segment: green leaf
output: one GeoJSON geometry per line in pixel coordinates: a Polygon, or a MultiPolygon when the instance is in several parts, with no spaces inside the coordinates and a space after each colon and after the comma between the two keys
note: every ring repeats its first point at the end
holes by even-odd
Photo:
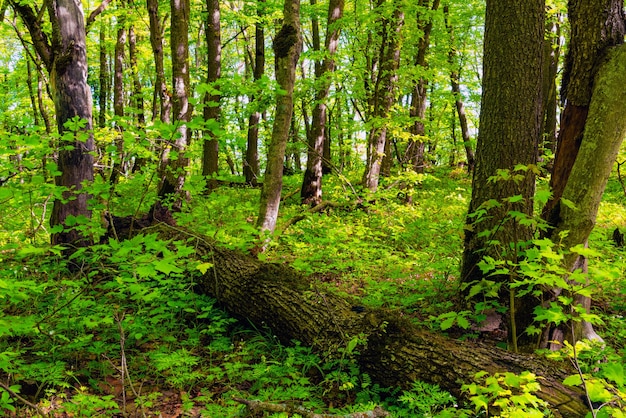
{"type": "Polygon", "coordinates": [[[203,274],[207,274],[206,273],[209,269],[213,267],[213,265],[214,264],[206,262],[208,263],[202,263],[197,265],[196,268],[198,270],[203,274]]]}
{"type": "Polygon", "coordinates": [[[158,260],[158,261],[154,263],[154,265],[155,269],[165,274],[169,274],[173,272],[178,273],[184,272],[183,271],[183,270],[174,264],[166,260],[158,260]]]}
{"type": "Polygon", "coordinates": [[[576,374],[575,375],[571,375],[564,379],[563,384],[567,386],[578,386],[582,384],[582,380],[580,376],[581,375],[576,374]]]}
{"type": "Polygon", "coordinates": [[[602,371],[605,378],[614,382],[619,386],[622,386],[624,383],[624,372],[623,365],[619,363],[606,363],[602,365],[602,371]]]}
{"type": "Polygon", "coordinates": [[[613,395],[606,389],[605,385],[600,381],[595,380],[591,380],[586,382],[586,386],[590,400],[593,402],[603,402],[601,403],[607,402],[613,398],[613,395]]]}

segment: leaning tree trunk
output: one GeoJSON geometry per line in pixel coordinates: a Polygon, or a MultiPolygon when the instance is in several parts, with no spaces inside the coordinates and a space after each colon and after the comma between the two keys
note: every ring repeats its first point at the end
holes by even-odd
{"type": "MultiPolygon", "coordinates": [[[[162,238],[187,241],[191,239],[199,257],[210,260],[214,266],[196,281],[195,291],[216,298],[220,306],[233,315],[257,326],[267,327],[286,345],[296,340],[328,355],[338,355],[353,338],[366,339],[366,344],[359,345],[354,354],[361,371],[368,374],[373,381],[387,387],[408,389],[415,380],[434,383],[462,399],[461,386],[482,370],[492,373],[508,371],[518,373],[528,370],[541,377],[541,389],[536,395],[548,403],[556,416],[571,417],[583,417],[588,411],[579,388],[563,386],[563,378],[576,373],[569,362],[553,362],[537,355],[523,355],[510,352],[481,343],[455,340],[421,329],[396,312],[379,309],[365,309],[349,298],[325,291],[290,267],[282,264],[269,264],[235,251],[218,248],[208,239],[177,227],[173,229],[161,223],[156,229],[162,238]]],[[[121,228],[117,228],[118,236],[126,235],[121,228]]]]}
{"type": "MultiPolygon", "coordinates": [[[[623,74],[626,74],[626,44],[609,52],[607,61],[601,66],[595,81],[582,143],[563,192],[562,199],[566,199],[574,203],[574,208],[559,203],[556,207],[560,221],[552,235],[559,238],[561,232],[569,231],[561,241],[565,250],[578,245],[585,245],[595,224],[598,208],[610,174],[621,145],[626,135],[626,99],[626,85],[623,81],[623,74]]],[[[575,341],[581,338],[598,338],[590,324],[584,321],[576,323],[575,335],[566,335],[569,341],[575,341]]],[[[570,271],[581,264],[577,253],[569,253],[565,259],[565,265],[570,271]]],[[[589,298],[576,295],[574,300],[588,311],[591,302],[589,298]]]]}
{"type": "MultiPolygon", "coordinates": [[[[623,136],[624,85],[615,79],[625,64],[619,62],[623,53],[612,52],[616,45],[624,44],[625,24],[622,0],[571,0],[568,5],[571,33],[563,80],[562,95],[566,100],[566,106],[563,112],[552,176],[550,182],[552,197],[543,209],[543,215],[554,228],[548,237],[557,237],[560,231],[570,231],[564,244],[565,251],[576,245],[585,245],[595,222],[598,206],[623,136]],[[577,208],[576,213],[560,203],[562,198],[569,199],[577,208]],[[608,62],[607,55],[612,55],[608,62]]],[[[589,322],[578,323],[575,335],[569,335],[570,329],[547,329],[543,343],[545,346],[548,340],[560,340],[564,334],[566,339],[599,338],[589,322]]],[[[581,268],[586,272],[586,259],[571,255],[565,265],[568,269],[581,268]]],[[[577,302],[588,309],[590,305],[590,298],[577,297],[577,302]]],[[[560,288],[552,292],[558,296],[560,288]]]]}
{"type": "Polygon", "coordinates": [[[275,38],[273,47],[275,56],[276,79],[282,92],[276,95],[276,108],[273,128],[268,153],[268,160],[261,193],[259,215],[257,224],[261,231],[272,233],[275,228],[280,202],[280,196],[282,189],[282,181],[285,150],[289,135],[293,110],[293,93],[295,81],[296,66],[302,49],[302,38],[299,15],[300,5],[300,0],[285,0],[284,9],[283,25],[275,38]]]}

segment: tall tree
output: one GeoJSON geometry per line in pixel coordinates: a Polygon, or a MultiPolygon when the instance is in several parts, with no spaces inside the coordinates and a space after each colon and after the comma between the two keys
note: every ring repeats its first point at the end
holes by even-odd
{"type": "Polygon", "coordinates": [[[187,149],[190,139],[190,133],[188,125],[192,113],[192,109],[189,100],[190,79],[189,68],[189,20],[190,4],[189,0],[170,0],[171,14],[170,44],[171,48],[172,72],[172,86],[173,90],[172,101],[173,122],[176,127],[175,137],[169,139],[167,148],[162,152],[160,174],[161,181],[158,192],[158,196],[161,201],[171,200],[172,207],[175,211],[181,208],[183,198],[182,194],[189,160],[187,149]]]}
{"type": "MultiPolygon", "coordinates": [[[[334,56],[337,50],[340,29],[337,23],[343,16],[344,0],[330,0],[328,8],[327,29],[325,40],[325,51],[322,62],[316,60],[315,67],[316,89],[314,110],[312,114],[311,131],[309,138],[307,157],[307,166],[304,176],[301,191],[301,203],[315,205],[320,203],[322,198],[322,164],[327,131],[327,101],[331,85],[330,73],[334,72],[335,64],[334,56]]],[[[313,20],[313,46],[318,52],[321,48],[317,16],[313,20]]],[[[311,0],[312,5],[316,5],[316,0],[311,0]]]]}
{"type": "Polygon", "coordinates": [[[168,91],[165,75],[163,43],[164,23],[161,19],[159,11],[159,0],[147,0],[147,8],[149,17],[150,31],[150,41],[153,53],[155,65],[155,71],[154,90],[152,110],[152,120],[159,119],[164,122],[169,123],[171,119],[171,103],[170,99],[171,95],[168,91]]]}
{"type": "Polygon", "coordinates": [[[217,83],[221,75],[221,46],[220,23],[220,9],[218,0],[206,0],[207,9],[206,26],[207,58],[207,92],[205,93],[203,113],[204,119],[208,125],[205,134],[203,145],[202,174],[207,180],[207,187],[210,191],[217,186],[216,182],[211,177],[218,173],[219,144],[216,133],[219,123],[221,109],[220,104],[220,98],[221,94],[217,83]]]}
{"type": "Polygon", "coordinates": [[[397,70],[400,63],[401,41],[401,32],[404,22],[404,14],[400,0],[392,0],[388,3],[384,0],[378,0],[376,10],[380,13],[378,34],[380,41],[378,48],[368,67],[369,74],[367,78],[368,86],[368,118],[371,126],[368,133],[368,139],[366,165],[362,180],[363,186],[372,191],[377,191],[382,163],[384,157],[387,138],[387,125],[391,108],[396,98],[396,84],[398,79],[397,70]]]}
{"type": "MultiPolygon", "coordinates": [[[[254,95],[251,95],[250,100],[253,107],[248,120],[247,144],[245,156],[243,163],[243,170],[246,183],[250,185],[256,185],[260,171],[259,173],[258,139],[259,127],[261,116],[261,110],[257,108],[258,104],[254,95]]],[[[265,69],[265,50],[264,27],[263,20],[264,16],[265,0],[259,0],[257,3],[257,20],[255,24],[255,48],[253,70],[253,80],[258,83],[263,76],[265,69]]]]}
{"type": "Polygon", "coordinates": [[[428,85],[428,80],[425,74],[428,67],[427,56],[430,45],[430,37],[433,26],[433,12],[439,9],[440,0],[433,0],[431,5],[431,0],[420,0],[417,14],[418,30],[423,34],[419,39],[417,51],[415,55],[414,62],[415,67],[418,68],[423,75],[419,76],[415,82],[411,96],[410,115],[413,120],[410,130],[412,137],[409,142],[407,149],[407,158],[416,172],[423,173],[425,164],[424,160],[425,144],[424,140],[425,130],[425,126],[424,121],[426,112],[428,85]]]}
{"type": "Polygon", "coordinates": [[[125,88],[124,84],[125,50],[127,37],[126,18],[126,12],[123,0],[119,5],[117,16],[117,34],[114,52],[113,85],[113,109],[116,120],[116,127],[118,131],[118,135],[115,139],[116,152],[112,159],[113,163],[109,181],[112,185],[116,184],[119,176],[123,170],[124,159],[123,132],[122,123],[120,123],[124,116],[125,112],[125,88]]]}
{"type": "MultiPolygon", "coordinates": [[[[577,245],[585,245],[595,223],[599,203],[626,129],[623,116],[626,104],[623,98],[626,91],[619,75],[626,69],[624,46],[615,51],[615,46],[623,44],[626,31],[622,0],[595,0],[591,1],[571,0],[568,5],[571,32],[561,95],[567,100],[562,116],[555,161],[550,184],[553,195],[543,211],[544,216],[554,228],[549,235],[555,239],[560,237],[560,232],[569,231],[562,241],[565,251],[577,245]],[[562,204],[563,199],[573,203],[575,209],[562,204]]],[[[568,335],[571,328],[563,329],[554,328],[545,334],[545,340],[581,338],[598,338],[590,323],[583,321],[576,323],[576,335],[568,335]]],[[[572,252],[566,257],[565,266],[571,270],[579,268],[586,272],[586,259],[572,252]]],[[[576,295],[576,302],[586,309],[590,308],[590,298],[576,295]]],[[[557,297],[561,290],[553,289],[551,297],[557,297]]]]}
{"type": "Polygon", "coordinates": [[[40,8],[47,7],[51,31],[49,37],[39,16],[30,5],[22,2],[10,1],[13,8],[21,17],[29,31],[36,50],[49,73],[56,113],[57,127],[63,142],[59,148],[57,165],[61,174],[55,178],[55,184],[63,190],[62,198],[55,199],[50,221],[52,226],[63,226],[63,230],[52,233],[51,240],[53,244],[88,245],[90,240],[76,229],[68,226],[68,220],[73,218],[72,225],[78,219],[92,217],[88,204],[89,195],[83,191],[83,184],[93,181],[93,152],[95,148],[92,131],[92,101],[91,90],[87,82],[87,59],[85,21],[81,2],[73,0],[51,0],[40,8]]]}
{"type": "Polygon", "coordinates": [[[471,139],[464,102],[460,84],[460,77],[461,65],[457,63],[457,48],[455,44],[454,29],[450,21],[449,5],[447,3],[444,7],[445,24],[450,38],[450,48],[448,54],[448,63],[450,66],[450,76],[451,90],[454,97],[455,105],[455,113],[458,118],[461,130],[461,134],[466,155],[467,165],[468,172],[473,172],[475,160],[475,156],[474,151],[471,145],[471,139]]]}
{"type": "MultiPolygon", "coordinates": [[[[528,167],[536,163],[538,142],[540,137],[542,88],[541,79],[544,26],[544,0],[488,0],[486,4],[483,69],[483,87],[479,132],[476,153],[476,163],[472,184],[472,194],[465,238],[461,274],[462,281],[469,285],[479,283],[484,276],[477,265],[483,256],[516,261],[518,247],[531,238],[532,230],[508,215],[514,211],[532,217],[535,176],[532,168],[516,171],[519,166],[528,167]]],[[[497,277],[501,285],[499,293],[500,304],[509,307],[508,332],[510,348],[514,349],[525,345],[524,341],[518,340],[526,328],[532,321],[532,310],[536,305],[514,297],[514,289],[508,286],[509,276],[497,277]]]]}
{"type": "Polygon", "coordinates": [[[284,6],[282,27],[275,37],[273,45],[275,60],[275,69],[277,84],[282,91],[276,93],[276,107],[271,139],[269,144],[267,166],[264,178],[260,201],[260,209],[257,224],[262,233],[273,233],[275,228],[280,204],[285,151],[289,135],[293,110],[293,95],[297,65],[302,48],[302,36],[300,22],[300,0],[285,0],[284,6]]]}

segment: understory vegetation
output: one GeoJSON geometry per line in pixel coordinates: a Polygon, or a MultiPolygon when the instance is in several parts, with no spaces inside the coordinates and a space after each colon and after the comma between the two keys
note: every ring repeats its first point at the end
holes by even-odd
{"type": "MultiPolygon", "coordinates": [[[[29,159],[23,159],[21,171],[0,188],[0,256],[3,267],[0,271],[0,410],[7,416],[142,416],[271,417],[304,416],[308,413],[346,414],[373,410],[378,405],[395,417],[444,416],[545,416],[546,407],[533,394],[542,380],[531,374],[478,375],[463,389],[468,401],[462,402],[434,385],[414,382],[411,390],[381,387],[351,361],[361,342],[353,340],[336,355],[314,351],[296,342],[282,346],[269,331],[229,317],[212,299],[194,293],[194,278],[208,270],[212,262],[193,259],[194,249],[188,242],[164,242],[148,230],[129,240],[104,239],[65,258],[61,247],[49,246],[47,215],[55,191],[29,159]],[[283,407],[282,412],[251,412],[238,400],[256,400],[283,407]]],[[[458,268],[471,179],[463,169],[439,168],[424,174],[402,174],[384,180],[377,193],[356,192],[350,181],[359,177],[355,171],[325,178],[325,200],[333,203],[317,213],[298,203],[300,176],[286,177],[277,234],[261,257],[269,262],[290,264],[321,286],[358,297],[363,305],[401,311],[417,323],[457,338],[503,340],[496,332],[485,332],[471,325],[484,319],[484,310],[461,301],[458,268]]],[[[613,230],[625,227],[624,191],[616,174],[611,178],[589,246],[589,274],[595,326],[607,343],[603,346],[580,341],[553,355],[570,356],[581,373],[570,378],[570,385],[583,385],[595,408],[594,416],[620,416],[625,395],[626,319],[621,316],[626,306],[624,249],[615,245],[613,230]]],[[[179,226],[215,239],[221,245],[247,252],[255,243],[258,188],[220,187],[208,196],[201,194],[204,179],[192,176],[187,186],[193,198],[176,218],[179,226]]],[[[83,225],[89,236],[102,237],[107,214],[126,215],[142,213],[155,196],[150,177],[140,173],[122,180],[112,192],[101,178],[92,185],[94,218],[83,225]]],[[[559,260],[558,249],[538,247],[544,252],[531,263],[546,273],[559,260]]],[[[567,310],[550,307],[540,317],[547,321],[561,321],[567,310]]]]}

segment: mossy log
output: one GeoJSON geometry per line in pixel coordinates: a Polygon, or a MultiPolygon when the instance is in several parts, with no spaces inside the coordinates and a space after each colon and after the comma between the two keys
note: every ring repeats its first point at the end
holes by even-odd
{"type": "Polygon", "coordinates": [[[563,379],[576,372],[568,362],[557,363],[535,355],[517,354],[482,343],[455,340],[420,328],[403,317],[401,313],[382,309],[364,309],[348,298],[325,290],[287,265],[265,263],[245,254],[217,247],[209,240],[178,228],[164,226],[159,228],[161,236],[170,239],[193,240],[199,257],[214,265],[197,282],[196,291],[214,297],[223,308],[236,317],[249,321],[257,327],[267,328],[283,343],[289,344],[296,340],[321,352],[331,355],[347,345],[355,336],[367,342],[357,347],[355,357],[362,371],[369,374],[373,381],[384,386],[408,388],[414,380],[433,383],[461,398],[461,385],[470,381],[475,373],[482,370],[492,373],[508,371],[518,373],[527,370],[540,376],[541,390],[537,395],[550,405],[556,416],[571,417],[583,417],[588,411],[582,392],[576,388],[567,387],[562,384],[563,379]]]}

